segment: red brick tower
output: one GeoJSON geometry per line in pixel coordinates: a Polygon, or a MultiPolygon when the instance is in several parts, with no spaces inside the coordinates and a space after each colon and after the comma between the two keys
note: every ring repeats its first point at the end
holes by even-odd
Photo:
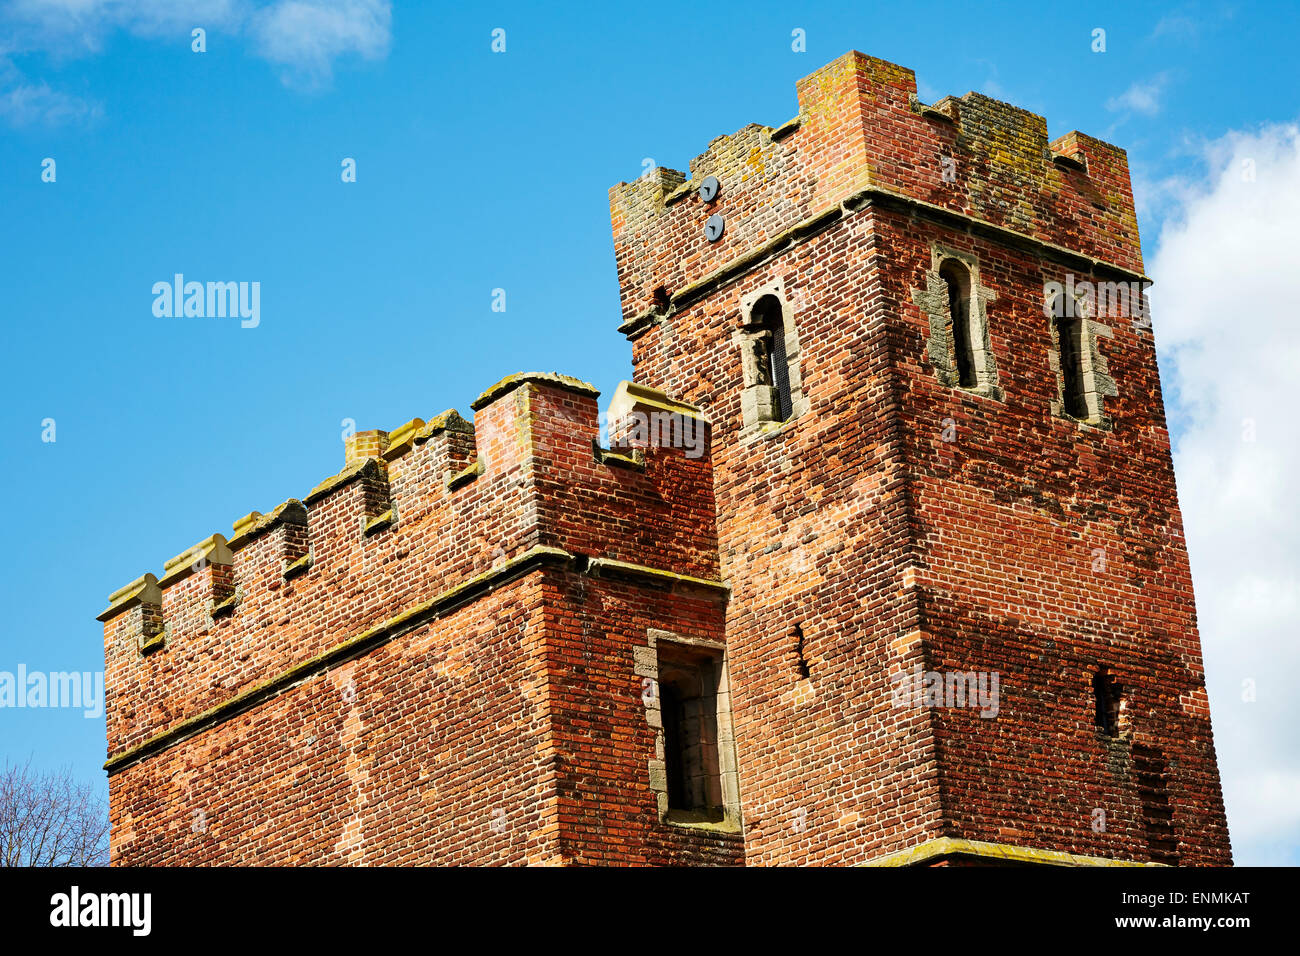
{"type": "Polygon", "coordinates": [[[1043,118],[975,93],[922,105],[911,70],[851,52],[798,83],[799,115],[775,129],[755,125],[713,141],[686,174],[663,168],[610,192],[625,333],[633,343],[636,380],[700,407],[711,420],[721,575],[731,588],[726,627],[747,863],[941,862],[993,858],[1061,863],[1111,861],[1226,865],[1230,851],[1212,738],[1192,590],[1150,324],[1144,317],[1142,259],[1125,152],[1076,132],[1049,143],[1043,118]]]}

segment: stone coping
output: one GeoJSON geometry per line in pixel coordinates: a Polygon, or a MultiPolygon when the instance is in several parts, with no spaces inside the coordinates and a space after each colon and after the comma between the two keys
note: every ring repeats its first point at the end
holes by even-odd
{"type": "Polygon", "coordinates": [[[957,856],[974,857],[991,862],[1067,866],[1148,867],[1162,867],[1166,864],[1108,858],[1005,844],[948,837],[942,837],[927,841],[917,846],[886,854],[861,864],[867,866],[900,867],[922,864],[944,857],[957,856]]]}
{"type": "Polygon", "coordinates": [[[519,372],[505,377],[483,392],[470,406],[474,411],[478,411],[519,386],[529,383],[544,384],[562,388],[578,394],[597,398],[600,393],[595,387],[574,377],[554,372],[547,373],[539,372],[519,372]]]}

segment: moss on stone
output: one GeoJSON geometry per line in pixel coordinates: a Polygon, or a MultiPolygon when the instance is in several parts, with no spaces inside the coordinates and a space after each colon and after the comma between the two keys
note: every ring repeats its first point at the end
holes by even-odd
{"type": "Polygon", "coordinates": [[[104,623],[117,614],[140,603],[161,603],[161,593],[156,576],[151,573],[146,573],[134,581],[112,593],[109,598],[109,606],[96,619],[104,623]]]}
{"type": "Polygon", "coordinates": [[[480,410],[521,385],[529,383],[543,384],[562,388],[578,394],[597,398],[600,393],[595,387],[574,377],[559,373],[521,372],[503,378],[481,394],[470,406],[475,411],[480,410]]]}
{"type": "Polygon", "coordinates": [[[485,468],[482,459],[478,458],[471,464],[447,479],[446,486],[448,491],[454,490],[468,483],[484,473],[485,468]]]}
{"type": "Polygon", "coordinates": [[[1049,850],[956,838],[942,837],[927,841],[917,846],[885,855],[860,865],[895,867],[916,865],[938,858],[953,856],[965,856],[1019,863],[1046,865],[1070,866],[1152,867],[1164,864],[1106,858],[1049,850]]]}
{"type": "Polygon", "coordinates": [[[304,499],[304,503],[310,504],[325,497],[335,490],[347,484],[369,470],[378,471],[378,465],[376,460],[371,458],[362,458],[347,465],[338,473],[317,485],[304,499]]]}
{"type": "Polygon", "coordinates": [[[474,435],[474,428],[473,424],[464,419],[455,409],[448,409],[432,419],[415,433],[414,440],[416,444],[422,444],[434,436],[443,432],[456,432],[474,435]]]}

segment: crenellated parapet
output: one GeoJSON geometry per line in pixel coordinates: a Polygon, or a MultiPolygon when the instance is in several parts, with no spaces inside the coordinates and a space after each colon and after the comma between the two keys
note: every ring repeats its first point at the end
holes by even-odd
{"type": "Polygon", "coordinates": [[[148,573],[115,593],[103,614],[108,684],[115,698],[109,712],[110,770],[139,757],[152,739],[180,733],[203,715],[229,706],[375,629],[398,627],[411,608],[439,609],[447,595],[485,587],[540,560],[566,562],[594,574],[640,569],[658,586],[718,581],[708,425],[697,410],[654,392],[617,403],[614,447],[601,446],[596,388],[553,372],[508,376],[475,400],[473,424],[451,409],[429,420],[414,419],[392,431],[359,431],[346,440],[344,467],[300,498],[291,498],[265,514],[253,511],[234,522],[230,538],[215,533],[166,562],[160,577],[148,573]],[[657,432],[633,426],[636,416],[654,411],[657,432]]]}
{"type": "Polygon", "coordinates": [[[926,105],[919,100],[912,70],[852,51],[797,83],[797,116],[776,127],[750,125],[732,135],[718,137],[690,165],[690,174],[657,167],[636,181],[610,189],[611,216],[623,307],[623,331],[632,336],[693,298],[701,286],[741,274],[758,259],[820,229],[869,200],[905,205],[921,215],[965,217],[966,228],[985,227],[1008,237],[1139,275],[1143,267],[1126,154],[1122,149],[1074,131],[1049,142],[1045,118],[975,92],[926,105]]]}

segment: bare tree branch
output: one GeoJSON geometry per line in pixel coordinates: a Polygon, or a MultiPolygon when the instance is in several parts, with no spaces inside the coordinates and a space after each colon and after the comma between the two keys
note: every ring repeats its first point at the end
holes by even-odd
{"type": "Polygon", "coordinates": [[[24,764],[6,763],[0,770],[0,867],[26,867],[107,866],[109,825],[107,807],[96,797],[90,784],[76,781],[69,769],[47,772],[34,771],[29,760],[24,764]]]}

